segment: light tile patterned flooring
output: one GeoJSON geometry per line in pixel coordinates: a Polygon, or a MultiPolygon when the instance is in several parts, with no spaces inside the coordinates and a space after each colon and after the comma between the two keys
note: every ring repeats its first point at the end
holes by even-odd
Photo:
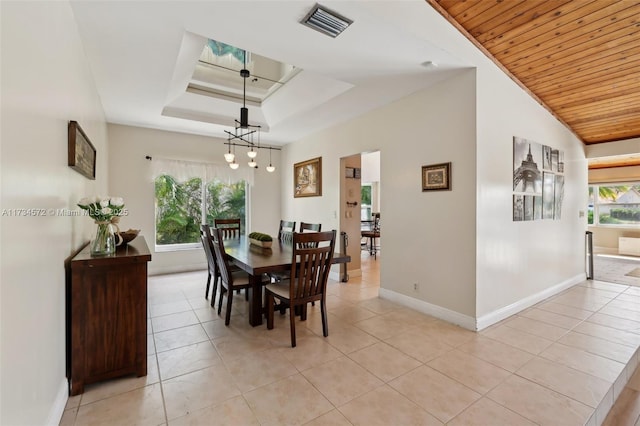
{"type": "Polygon", "coordinates": [[[290,348],[288,317],[276,314],[275,330],[267,330],[265,325],[253,328],[248,325],[244,295],[235,295],[231,324],[228,328],[203,297],[206,271],[149,277],[148,376],[140,378],[129,377],[87,386],[84,394],[69,399],[60,425],[286,425],[290,424],[331,425],[549,425],[628,425],[638,424],[640,413],[640,373],[634,373],[640,341],[640,288],[601,282],[584,282],[477,334],[378,298],[380,255],[376,261],[363,252],[363,275],[346,283],[331,282],[328,289],[329,337],[323,338],[318,306],[310,308],[307,322],[297,322],[298,348],[290,348]],[[619,399],[607,419],[603,420],[617,395],[619,399]]]}

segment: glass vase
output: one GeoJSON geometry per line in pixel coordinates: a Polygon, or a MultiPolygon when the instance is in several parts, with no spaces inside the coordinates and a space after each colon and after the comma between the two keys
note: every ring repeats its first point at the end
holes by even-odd
{"type": "Polygon", "coordinates": [[[98,223],[95,238],[91,241],[90,256],[106,256],[114,254],[116,250],[116,241],[112,225],[109,223],[98,223]]]}

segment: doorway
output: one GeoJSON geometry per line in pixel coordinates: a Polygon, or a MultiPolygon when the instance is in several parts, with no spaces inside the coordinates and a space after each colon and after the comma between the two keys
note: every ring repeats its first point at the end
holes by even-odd
{"type": "Polygon", "coordinates": [[[381,238],[373,238],[375,252],[371,250],[372,239],[362,237],[363,230],[371,230],[371,225],[376,217],[381,217],[380,151],[356,154],[341,159],[341,190],[340,229],[347,233],[349,243],[346,251],[352,258],[347,271],[350,278],[363,277],[357,281],[366,281],[379,285],[379,267],[381,260],[381,238]]]}

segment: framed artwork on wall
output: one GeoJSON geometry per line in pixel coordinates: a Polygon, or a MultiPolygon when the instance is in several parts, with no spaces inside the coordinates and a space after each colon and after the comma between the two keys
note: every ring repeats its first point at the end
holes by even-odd
{"type": "Polygon", "coordinates": [[[445,163],[423,166],[422,167],[422,191],[445,190],[451,190],[451,162],[445,163]]]}
{"type": "Polygon", "coordinates": [[[80,126],[76,121],[70,121],[68,125],[68,166],[89,179],[95,180],[96,156],[96,150],[80,126]]]}
{"type": "Polygon", "coordinates": [[[294,164],[293,170],[294,192],[294,198],[320,196],[322,195],[322,157],[319,157],[294,164]]]}

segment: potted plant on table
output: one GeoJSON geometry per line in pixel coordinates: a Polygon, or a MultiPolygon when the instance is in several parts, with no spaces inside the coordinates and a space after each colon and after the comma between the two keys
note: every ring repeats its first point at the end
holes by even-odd
{"type": "Polygon", "coordinates": [[[264,248],[270,248],[272,244],[272,237],[267,234],[259,232],[251,232],[248,236],[250,243],[264,248]]]}

